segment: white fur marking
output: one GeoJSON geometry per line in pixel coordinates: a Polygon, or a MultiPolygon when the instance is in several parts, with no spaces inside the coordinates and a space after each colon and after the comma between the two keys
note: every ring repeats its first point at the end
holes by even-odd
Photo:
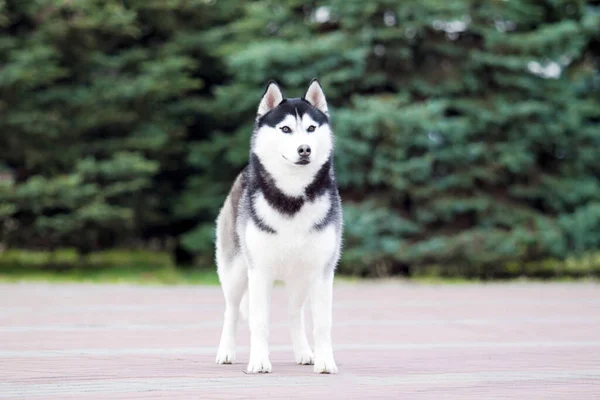
{"type": "Polygon", "coordinates": [[[315,280],[311,288],[311,308],[313,316],[313,331],[315,350],[314,372],[319,373],[326,373],[330,374],[337,373],[338,369],[334,359],[332,345],[331,333],[332,323],[332,296],[333,272],[327,276],[315,280]]]}
{"type": "Polygon", "coordinates": [[[269,315],[273,280],[267,269],[253,268],[248,272],[249,282],[249,322],[251,334],[251,344],[250,359],[247,368],[247,373],[270,373],[272,368],[269,358],[268,342],[269,332],[269,315]]]}
{"type": "Polygon", "coordinates": [[[264,167],[270,173],[279,189],[288,196],[299,196],[303,194],[304,190],[313,180],[319,170],[328,159],[333,149],[333,140],[329,124],[319,126],[306,113],[301,121],[297,121],[295,115],[289,115],[275,127],[263,126],[256,132],[253,151],[260,159],[264,167]],[[306,165],[295,165],[299,158],[297,147],[304,144],[309,145],[311,149],[310,164],[306,165]],[[283,134],[279,128],[287,125],[293,132],[289,134],[283,134]],[[310,125],[314,125],[318,128],[312,133],[306,132],[310,125]]]}

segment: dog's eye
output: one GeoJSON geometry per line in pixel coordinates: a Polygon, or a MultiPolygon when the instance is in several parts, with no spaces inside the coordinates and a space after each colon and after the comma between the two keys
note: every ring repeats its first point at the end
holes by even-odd
{"type": "Polygon", "coordinates": [[[283,131],[281,132],[287,133],[291,133],[291,129],[287,126],[284,126],[280,128],[283,131]]]}
{"type": "Polygon", "coordinates": [[[310,132],[314,132],[316,128],[314,125],[312,125],[308,127],[307,131],[310,132]]]}

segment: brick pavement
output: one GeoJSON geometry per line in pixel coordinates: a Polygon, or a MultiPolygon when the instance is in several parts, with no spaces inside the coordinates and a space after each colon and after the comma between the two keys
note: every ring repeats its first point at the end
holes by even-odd
{"type": "Polygon", "coordinates": [[[243,373],[248,356],[248,329],[244,324],[239,331],[238,364],[215,365],[214,358],[221,327],[223,303],[219,287],[136,287],[132,286],[23,284],[0,285],[0,399],[218,399],[251,398],[374,399],[378,398],[433,399],[600,399],[600,284],[561,284],[420,285],[388,281],[384,283],[337,283],[334,293],[334,343],[340,375],[313,375],[312,367],[294,365],[285,315],[285,294],[280,287],[274,292],[271,333],[273,374],[253,376],[243,373]]]}

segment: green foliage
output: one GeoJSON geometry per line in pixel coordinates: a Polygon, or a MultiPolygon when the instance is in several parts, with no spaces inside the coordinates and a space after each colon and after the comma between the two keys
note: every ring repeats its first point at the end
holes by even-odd
{"type": "Polygon", "coordinates": [[[338,140],[336,164],[345,207],[346,239],[341,271],[362,274],[393,273],[432,263],[464,265],[468,268],[487,268],[513,260],[534,260],[592,250],[600,246],[598,218],[600,162],[600,112],[598,74],[598,7],[584,1],[382,1],[362,2],[333,0],[314,6],[292,0],[280,2],[260,1],[245,5],[243,16],[211,33],[226,44],[214,47],[216,54],[224,57],[234,78],[216,92],[218,106],[234,108],[228,116],[236,121],[230,143],[220,147],[230,163],[244,163],[238,146],[246,146],[256,102],[240,99],[242,93],[257,93],[256,87],[275,77],[291,95],[300,95],[304,84],[317,75],[326,89],[338,140]]]}
{"type": "MultiPolygon", "coordinates": [[[[2,4],[2,18],[0,28],[0,136],[0,160],[16,177],[0,190],[1,212],[18,229],[4,230],[4,241],[11,245],[42,246],[73,245],[83,252],[114,245],[118,242],[142,235],[156,225],[162,227],[177,224],[170,216],[174,198],[190,173],[185,167],[189,130],[198,121],[207,84],[203,77],[218,78],[216,62],[205,56],[197,42],[202,29],[211,26],[230,11],[216,10],[205,1],[60,1],[5,0],[2,4]]],[[[165,236],[173,233],[163,228],[165,236]]]]}
{"type": "Polygon", "coordinates": [[[42,281],[65,282],[110,283],[161,284],[173,285],[180,284],[218,284],[217,271],[196,269],[183,271],[174,265],[169,254],[162,252],[157,252],[126,250],[99,251],[89,255],[83,261],[73,249],[62,249],[52,252],[9,250],[0,254],[0,282],[42,281]]]}
{"type": "MultiPolygon", "coordinates": [[[[13,250],[8,250],[0,253],[0,282],[50,281],[55,282],[116,283],[126,283],[159,285],[200,284],[218,284],[217,270],[200,268],[185,269],[177,268],[168,253],[162,252],[117,249],[92,253],[83,258],[73,249],[60,249],[52,252],[13,250]]],[[[596,252],[576,257],[568,257],[564,260],[548,259],[526,262],[513,261],[505,264],[498,264],[490,268],[469,267],[453,264],[419,266],[412,271],[412,277],[416,282],[435,283],[455,283],[478,282],[493,279],[516,279],[525,277],[538,280],[552,279],[556,280],[589,279],[596,281],[600,276],[600,253],[596,252]]],[[[362,273],[380,277],[389,275],[390,271],[385,269],[385,263],[377,262],[372,270],[365,269],[362,273]]],[[[340,276],[336,279],[354,280],[354,278],[340,276]]],[[[361,271],[354,271],[355,275],[360,275],[361,271]]]]}
{"type": "Polygon", "coordinates": [[[344,206],[346,233],[341,271],[364,276],[415,272],[425,265],[455,265],[483,273],[503,265],[566,257],[600,248],[600,33],[600,7],[597,2],[580,0],[504,1],[379,0],[367,2],[334,0],[309,4],[298,0],[241,2],[197,0],[90,0],[68,1],[0,0],[0,196],[1,240],[10,246],[75,246],[82,252],[156,237],[175,241],[176,253],[192,252],[208,263],[212,258],[214,219],[236,175],[247,162],[249,139],[259,97],[266,81],[276,78],[288,96],[300,96],[311,78],[319,77],[327,95],[337,138],[336,166],[344,206]]]}

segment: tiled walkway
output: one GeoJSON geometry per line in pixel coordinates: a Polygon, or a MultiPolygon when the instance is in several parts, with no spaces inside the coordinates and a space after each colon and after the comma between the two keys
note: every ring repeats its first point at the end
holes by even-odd
{"type": "Polygon", "coordinates": [[[286,322],[285,291],[279,287],[274,292],[271,335],[273,374],[247,376],[244,371],[248,356],[248,329],[244,324],[239,331],[238,363],[233,365],[213,364],[221,326],[223,303],[219,287],[150,287],[34,284],[0,285],[0,398],[17,399],[285,399],[294,398],[319,399],[502,399],[600,399],[600,284],[512,284],[435,286],[401,283],[359,284],[339,283],[334,290],[334,345],[340,373],[336,375],[314,375],[311,366],[294,365],[286,322]]]}

